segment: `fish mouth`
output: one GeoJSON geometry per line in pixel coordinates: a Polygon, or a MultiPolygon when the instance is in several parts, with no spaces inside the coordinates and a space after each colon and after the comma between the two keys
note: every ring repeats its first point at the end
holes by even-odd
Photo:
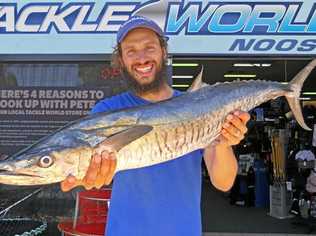
{"type": "Polygon", "coordinates": [[[40,176],[39,175],[23,173],[16,172],[3,170],[0,170],[0,177],[3,176],[16,176],[25,177],[40,178],[44,178],[40,176]]]}

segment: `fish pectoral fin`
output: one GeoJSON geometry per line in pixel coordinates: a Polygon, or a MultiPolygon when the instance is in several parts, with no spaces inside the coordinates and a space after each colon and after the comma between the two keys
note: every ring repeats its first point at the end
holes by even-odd
{"type": "Polygon", "coordinates": [[[99,148],[105,150],[110,150],[118,152],[121,149],[125,146],[141,137],[150,132],[153,128],[152,126],[146,125],[137,125],[128,128],[111,136],[107,138],[96,146],[95,148],[99,148]]]}
{"type": "Polygon", "coordinates": [[[109,137],[115,134],[125,130],[132,126],[130,125],[121,125],[117,126],[111,126],[100,128],[91,129],[87,130],[80,130],[80,132],[85,134],[89,136],[90,136],[109,137]]]}

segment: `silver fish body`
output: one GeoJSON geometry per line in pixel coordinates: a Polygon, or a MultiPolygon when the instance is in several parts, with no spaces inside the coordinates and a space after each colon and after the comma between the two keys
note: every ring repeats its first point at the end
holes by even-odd
{"type": "Polygon", "coordinates": [[[26,149],[21,151],[4,161],[0,162],[0,183],[18,185],[33,185],[54,183],[64,180],[70,173],[78,178],[83,178],[89,165],[91,156],[96,149],[100,148],[116,152],[118,161],[116,172],[129,169],[144,167],[172,160],[195,150],[204,148],[217,138],[220,133],[223,123],[228,114],[236,109],[248,111],[264,102],[282,96],[286,97],[295,116],[302,127],[308,129],[304,122],[298,100],[303,82],[316,64],[316,59],[310,63],[287,85],[277,82],[256,80],[248,81],[218,83],[214,85],[200,85],[192,91],[168,100],[148,105],[112,112],[93,114],[70,124],[26,149]]]}

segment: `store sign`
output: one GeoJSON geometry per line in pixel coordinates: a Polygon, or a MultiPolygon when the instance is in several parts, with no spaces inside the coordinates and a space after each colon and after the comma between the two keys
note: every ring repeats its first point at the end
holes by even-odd
{"type": "Polygon", "coordinates": [[[67,33],[95,33],[99,32],[104,33],[115,33],[123,22],[128,19],[140,3],[105,3],[104,7],[93,22],[89,22],[89,17],[94,8],[94,2],[80,3],[65,3],[59,2],[47,3],[41,2],[43,3],[31,3],[27,4],[20,9],[18,9],[18,4],[1,4],[0,15],[4,18],[0,26],[0,33],[44,33],[48,34],[55,30],[60,34],[67,33]]]}
{"type": "Polygon", "coordinates": [[[9,1],[0,3],[0,54],[36,54],[40,53],[51,54],[110,54],[115,44],[115,35],[121,24],[134,14],[144,15],[152,18],[159,23],[169,37],[170,52],[174,54],[207,55],[306,55],[316,54],[316,0],[299,0],[285,1],[265,0],[240,1],[232,0],[228,1],[222,0],[213,1],[199,0],[185,0],[161,1],[157,0],[129,1],[60,1],[33,1],[27,0],[25,1],[9,1]]]}

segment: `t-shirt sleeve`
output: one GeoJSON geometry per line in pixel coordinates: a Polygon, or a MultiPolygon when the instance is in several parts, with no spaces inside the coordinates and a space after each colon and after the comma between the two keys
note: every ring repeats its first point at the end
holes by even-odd
{"type": "Polygon", "coordinates": [[[99,112],[104,112],[113,110],[111,108],[111,107],[110,103],[106,100],[103,100],[99,102],[91,109],[90,114],[98,113],[99,112]]]}
{"type": "Polygon", "coordinates": [[[123,95],[118,95],[111,97],[100,101],[91,109],[90,114],[92,114],[100,112],[108,112],[118,110],[124,108],[122,105],[123,95]]]}

